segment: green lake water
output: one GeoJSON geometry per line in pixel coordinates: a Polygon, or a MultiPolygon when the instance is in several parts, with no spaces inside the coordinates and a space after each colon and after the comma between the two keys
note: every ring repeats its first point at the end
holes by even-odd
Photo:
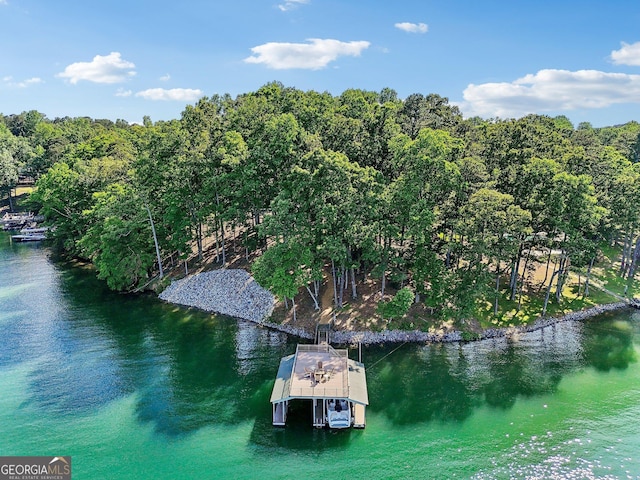
{"type": "Polygon", "coordinates": [[[621,311],[581,323],[565,323],[509,341],[503,339],[459,345],[396,345],[362,348],[370,395],[366,430],[334,431],[312,429],[310,405],[300,402],[284,429],[272,427],[269,398],[280,357],[295,352],[296,339],[243,322],[167,305],[150,296],[130,296],[111,293],[88,271],[53,260],[48,249],[36,244],[11,244],[8,235],[0,232],[0,455],[71,455],[74,479],[265,479],[286,478],[547,479],[638,479],[640,470],[640,311],[621,311]]]}

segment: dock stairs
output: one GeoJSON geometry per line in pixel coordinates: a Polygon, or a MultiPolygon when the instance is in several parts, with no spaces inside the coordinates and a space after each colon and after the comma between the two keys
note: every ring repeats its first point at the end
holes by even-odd
{"type": "Polygon", "coordinates": [[[323,344],[330,345],[331,341],[332,323],[319,323],[316,325],[315,340],[315,344],[320,345],[325,345],[323,344]]]}

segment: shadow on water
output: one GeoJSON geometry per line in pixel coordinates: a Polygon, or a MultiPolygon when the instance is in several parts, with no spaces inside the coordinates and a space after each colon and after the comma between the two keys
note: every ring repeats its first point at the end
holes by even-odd
{"type": "Polygon", "coordinates": [[[461,422],[468,418],[476,408],[484,404],[505,409],[512,407],[518,398],[547,393],[555,389],[561,378],[557,363],[542,364],[531,357],[531,351],[515,343],[505,342],[487,349],[483,344],[453,345],[436,345],[428,347],[408,347],[404,355],[386,360],[371,376],[375,381],[376,388],[372,392],[375,402],[370,409],[382,412],[394,423],[399,425],[430,421],[461,422]]]}
{"type": "Polygon", "coordinates": [[[637,353],[634,347],[634,336],[638,331],[638,323],[634,322],[621,320],[614,314],[609,314],[596,320],[585,322],[583,344],[585,362],[600,371],[609,371],[613,369],[626,369],[632,363],[637,363],[637,353]]]}
{"type": "Polygon", "coordinates": [[[474,392],[475,387],[468,377],[469,371],[466,358],[462,351],[456,351],[445,345],[436,345],[425,348],[407,345],[401,351],[395,352],[380,361],[367,371],[371,405],[370,410],[384,413],[393,423],[401,425],[435,420],[450,421],[461,421],[470,416],[474,408],[478,403],[478,399],[474,392]]]}
{"type": "Polygon", "coordinates": [[[382,413],[396,425],[435,421],[450,422],[461,422],[470,416],[477,407],[485,405],[501,409],[511,409],[518,399],[543,395],[555,392],[563,376],[583,367],[592,367],[598,370],[621,369],[638,360],[633,340],[639,326],[625,315],[613,313],[581,324],[568,322],[513,339],[504,339],[456,345],[436,345],[424,347],[406,345],[399,355],[394,353],[385,358],[381,350],[380,361],[367,371],[372,411],[382,413]]]}
{"type": "Polygon", "coordinates": [[[150,422],[158,432],[167,435],[182,435],[213,424],[236,424],[254,418],[261,405],[267,405],[272,386],[272,376],[281,356],[289,352],[286,336],[231,319],[164,304],[152,297],[120,295],[107,291],[103,284],[95,279],[92,272],[66,270],[61,276],[60,289],[66,300],[61,317],[56,320],[56,334],[38,360],[38,365],[30,374],[30,403],[59,415],[88,414],[114,400],[135,393],[137,397],[135,413],[141,422],[150,422]]]}
{"type": "Polygon", "coordinates": [[[271,422],[271,406],[267,395],[261,406],[261,413],[257,415],[250,435],[249,442],[262,450],[271,453],[279,451],[285,452],[293,450],[320,453],[336,448],[342,448],[355,438],[362,434],[361,430],[347,429],[343,430],[319,429],[312,427],[311,401],[300,400],[291,402],[286,427],[274,427],[271,422]]]}
{"type": "Polygon", "coordinates": [[[489,376],[482,389],[486,403],[491,406],[503,409],[509,409],[513,407],[519,397],[530,397],[555,392],[562,377],[560,371],[567,371],[572,366],[559,364],[550,356],[547,361],[534,361],[523,346],[509,342],[506,349],[490,353],[487,357],[489,369],[489,376]]]}

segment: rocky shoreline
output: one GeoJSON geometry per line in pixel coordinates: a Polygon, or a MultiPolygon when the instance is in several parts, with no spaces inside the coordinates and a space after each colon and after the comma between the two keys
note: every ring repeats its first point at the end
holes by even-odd
{"type": "MultiPolygon", "coordinates": [[[[158,297],[170,303],[198,308],[208,312],[222,314],[250,321],[266,327],[305,339],[314,339],[314,333],[301,328],[273,323],[266,320],[271,316],[275,303],[275,298],[269,291],[263,288],[244,270],[222,269],[192,275],[173,282],[158,297]]],[[[435,333],[416,330],[412,331],[388,330],[380,332],[364,331],[332,331],[332,343],[344,345],[358,344],[413,343],[445,343],[498,338],[539,330],[561,322],[572,321],[580,321],[606,312],[629,307],[627,301],[609,304],[595,306],[589,309],[570,313],[560,318],[548,317],[540,318],[530,325],[514,327],[487,329],[476,335],[466,335],[459,331],[444,333],[435,333]]]]}
{"type": "Polygon", "coordinates": [[[173,281],[165,290],[160,293],[159,298],[170,303],[198,308],[207,312],[218,313],[255,322],[260,323],[272,314],[275,303],[275,299],[272,293],[260,286],[246,270],[236,269],[219,269],[190,275],[179,280],[173,281]]]}
{"type": "Polygon", "coordinates": [[[380,332],[354,332],[341,331],[332,333],[332,340],[339,344],[353,344],[357,343],[370,344],[393,343],[446,343],[483,340],[510,336],[540,330],[559,323],[569,321],[581,321],[606,312],[630,307],[625,301],[611,304],[599,305],[583,311],[573,312],[558,318],[550,317],[540,318],[530,325],[514,327],[487,329],[476,335],[466,336],[460,331],[454,331],[446,333],[434,333],[419,331],[409,331],[391,330],[380,332]]]}

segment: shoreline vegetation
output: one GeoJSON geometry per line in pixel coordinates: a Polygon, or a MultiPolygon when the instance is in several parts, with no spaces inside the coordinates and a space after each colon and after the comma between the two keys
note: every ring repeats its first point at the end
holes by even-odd
{"type": "MultiPolygon", "coordinates": [[[[276,300],[269,291],[259,286],[246,271],[239,269],[220,269],[206,272],[195,273],[174,281],[159,295],[160,299],[166,302],[183,306],[196,308],[207,312],[221,314],[252,322],[258,325],[304,339],[313,340],[316,336],[313,328],[276,323],[269,320],[276,300]]],[[[387,330],[376,332],[368,330],[333,330],[331,334],[332,343],[340,345],[399,343],[447,343],[482,340],[514,336],[520,334],[540,330],[567,321],[581,321],[607,312],[631,307],[629,300],[614,303],[597,305],[587,309],[568,313],[559,317],[540,317],[530,324],[498,328],[487,328],[472,334],[460,330],[452,329],[448,331],[430,332],[415,330],[387,330]]]]}
{"type": "Polygon", "coordinates": [[[154,122],[146,116],[142,125],[87,117],[50,119],[36,111],[0,116],[0,199],[9,209],[24,208],[45,216],[51,245],[68,257],[92,263],[98,276],[115,292],[160,291],[177,275],[217,269],[243,269],[279,300],[269,318],[273,323],[311,331],[317,322],[332,322],[337,331],[450,333],[458,330],[465,339],[496,328],[527,328],[539,318],[554,318],[640,295],[640,122],[599,128],[583,122],[575,127],[567,117],[530,114],[518,119],[464,118],[459,109],[437,94],[412,94],[402,99],[389,87],[377,92],[351,88],[339,95],[301,90],[274,81],[250,93],[204,97],[185,108],[179,119],[154,122]],[[27,182],[33,190],[25,199],[16,187],[27,182]]]}

